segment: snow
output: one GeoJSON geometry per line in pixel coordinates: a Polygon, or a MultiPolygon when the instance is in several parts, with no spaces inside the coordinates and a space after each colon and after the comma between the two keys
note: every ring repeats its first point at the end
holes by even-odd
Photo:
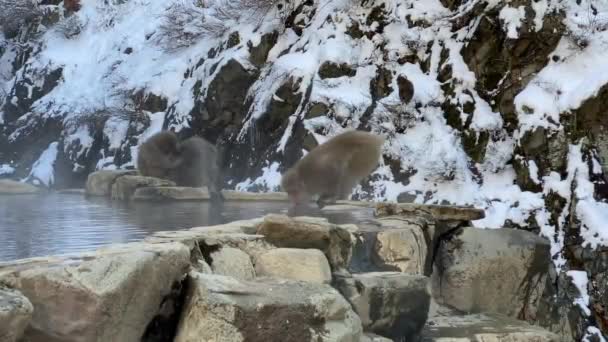
{"type": "Polygon", "coordinates": [[[521,6],[514,8],[509,6],[505,6],[499,13],[499,19],[503,22],[504,28],[506,32],[509,39],[516,39],[519,37],[518,30],[521,25],[521,21],[525,19],[525,6],[521,6]]]}
{"type": "Polygon", "coordinates": [[[8,164],[0,164],[0,176],[5,175],[9,175],[11,174],[16,170],[8,164]]]}
{"type": "Polygon", "coordinates": [[[44,152],[40,156],[37,161],[33,165],[31,171],[26,179],[28,180],[32,180],[33,183],[37,185],[51,186],[54,182],[54,165],[57,157],[58,149],[58,142],[52,142],[44,152]]]}
{"type": "Polygon", "coordinates": [[[589,308],[589,297],[587,288],[588,284],[588,279],[586,271],[570,270],[572,271],[567,271],[567,275],[571,278],[573,283],[577,288],[579,293],[579,297],[574,300],[574,304],[576,304],[583,311],[586,316],[590,316],[591,312],[589,308]]]}
{"type": "Polygon", "coordinates": [[[235,188],[238,191],[246,191],[256,185],[256,188],[261,187],[262,192],[268,192],[279,191],[280,188],[281,174],[278,170],[280,164],[274,161],[271,165],[267,166],[262,169],[263,174],[259,177],[254,180],[252,180],[249,178],[244,181],[237,184],[235,188]]]}

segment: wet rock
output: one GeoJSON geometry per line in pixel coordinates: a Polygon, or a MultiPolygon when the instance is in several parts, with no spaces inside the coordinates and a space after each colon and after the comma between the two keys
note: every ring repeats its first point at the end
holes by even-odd
{"type": "Polygon", "coordinates": [[[321,79],[342,77],[343,76],[352,77],[356,75],[356,70],[351,67],[346,63],[338,64],[332,62],[326,61],[319,67],[318,74],[321,79]]]}
{"type": "Polygon", "coordinates": [[[178,243],[155,244],[133,243],[134,244],[115,245],[93,252],[71,257],[40,258],[31,262],[23,261],[0,269],[0,281],[22,292],[32,303],[35,309],[32,321],[25,333],[25,340],[45,341],[135,341],[140,339],[147,326],[158,311],[163,297],[170,292],[173,284],[184,276],[189,267],[190,251],[185,245],[178,243]]]}
{"type": "Polygon", "coordinates": [[[240,280],[250,280],[255,278],[255,271],[250,256],[239,249],[230,247],[224,247],[216,251],[211,253],[210,257],[212,260],[211,268],[214,274],[230,276],[240,280]]]}
{"type": "Polygon", "coordinates": [[[0,179],[0,195],[2,194],[6,195],[7,194],[29,194],[38,193],[42,190],[37,187],[30,184],[25,183],[11,180],[7,179],[0,179]]]}
{"type": "Polygon", "coordinates": [[[481,219],[485,217],[484,210],[471,207],[435,205],[425,205],[409,203],[378,203],[376,206],[376,216],[380,217],[384,216],[401,215],[407,215],[430,214],[434,219],[439,220],[464,221],[471,221],[481,219]]]}
{"type": "Polygon", "coordinates": [[[230,277],[192,273],[190,281],[189,291],[175,342],[198,341],[272,341],[317,342],[330,341],[351,342],[359,341],[362,329],[359,318],[352,310],[348,302],[334,289],[329,285],[295,281],[278,281],[267,279],[254,282],[239,281],[230,277]]]}
{"type": "Polygon", "coordinates": [[[254,47],[249,41],[248,46],[250,54],[249,59],[253,65],[259,67],[263,66],[266,61],[269,52],[276,43],[278,36],[278,31],[273,31],[272,33],[268,33],[262,36],[258,45],[254,47]]]}
{"type": "Polygon", "coordinates": [[[311,248],[318,249],[324,252],[333,270],[344,268],[349,265],[352,254],[352,238],[350,232],[343,228],[330,223],[326,219],[303,217],[291,218],[285,215],[278,215],[272,214],[264,217],[264,221],[257,227],[257,234],[264,235],[269,242],[279,247],[294,248],[311,248]]]}
{"type": "Polygon", "coordinates": [[[364,329],[398,340],[403,339],[409,341],[419,334],[427,319],[430,302],[429,282],[427,277],[393,272],[375,272],[347,275],[336,275],[334,285],[352,305],[356,313],[360,316],[364,329]]]}
{"type": "Polygon", "coordinates": [[[138,171],[130,170],[100,170],[89,174],[87,178],[85,190],[87,196],[110,196],[112,191],[112,186],[117,178],[127,175],[136,175],[138,171]]]}
{"type": "Polygon", "coordinates": [[[34,308],[29,300],[18,291],[0,285],[0,341],[7,342],[15,342],[20,341],[26,328],[31,320],[34,308]]]}
{"type": "Polygon", "coordinates": [[[441,242],[435,261],[438,272],[434,275],[435,295],[440,297],[439,301],[465,312],[473,313],[486,312],[500,313],[516,318],[533,320],[536,316],[537,307],[544,289],[544,285],[550,266],[550,245],[548,241],[530,232],[512,229],[480,229],[469,227],[459,229],[455,234],[441,242]]]}
{"type": "Polygon", "coordinates": [[[117,200],[130,200],[138,188],[147,187],[171,187],[175,186],[175,183],[171,181],[153,177],[149,177],[134,175],[126,175],[116,179],[111,188],[111,198],[117,200]]]}
{"type": "Polygon", "coordinates": [[[386,221],[381,230],[376,236],[374,247],[374,258],[376,264],[393,266],[397,270],[405,273],[416,274],[423,274],[427,260],[428,248],[426,239],[423,231],[419,225],[400,220],[394,220],[390,223],[386,221]]]}
{"type": "Polygon", "coordinates": [[[497,314],[480,314],[464,315],[454,314],[452,315],[438,316],[429,318],[427,325],[423,331],[421,341],[426,342],[438,341],[445,342],[474,342],[481,341],[504,342],[554,342],[563,341],[556,335],[542,328],[531,325],[525,322],[497,314]]]}
{"type": "Polygon", "coordinates": [[[133,200],[148,201],[182,200],[191,201],[196,200],[201,201],[210,199],[210,195],[206,187],[204,188],[182,187],[170,187],[160,186],[158,187],[147,187],[137,188],[134,193],[132,198],[133,200]]]}
{"type": "Polygon", "coordinates": [[[288,199],[287,194],[283,192],[270,192],[266,193],[258,192],[260,193],[250,192],[245,192],[230,190],[223,190],[222,193],[225,199],[225,200],[236,201],[287,201],[288,199]]]}
{"type": "Polygon", "coordinates": [[[259,256],[256,261],[256,271],[259,276],[263,275],[288,279],[305,281],[316,283],[331,283],[331,270],[326,257],[320,250],[312,249],[277,248],[269,251],[259,256]]]}

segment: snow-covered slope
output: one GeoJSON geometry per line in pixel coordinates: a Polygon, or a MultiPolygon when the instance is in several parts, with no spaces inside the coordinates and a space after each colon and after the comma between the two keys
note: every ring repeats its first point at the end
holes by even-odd
{"type": "Polygon", "coordinates": [[[364,129],[388,135],[383,162],[366,185],[355,190],[354,196],[378,200],[465,204],[486,208],[486,219],[474,223],[481,228],[515,227],[537,231],[550,240],[559,277],[569,278],[567,271],[586,271],[591,276],[584,282],[576,272],[576,284],[587,284],[564,310],[576,310],[583,302],[596,310],[577,312],[573,336],[608,326],[607,286],[594,286],[594,281],[607,282],[608,262],[588,264],[608,246],[608,209],[605,176],[608,171],[608,135],[604,130],[604,99],[608,94],[608,0],[371,0],[293,1],[265,0],[185,0],[159,1],[137,0],[80,0],[80,8],[66,8],[60,0],[35,6],[37,15],[17,30],[5,27],[0,40],[0,118],[3,127],[0,143],[0,173],[56,186],[73,185],[95,169],[132,167],[138,143],[161,128],[172,128],[184,135],[199,134],[223,147],[227,186],[243,190],[268,191],[278,189],[280,174],[313,146],[348,128],[364,129]],[[597,299],[582,302],[582,295],[597,299]]]}

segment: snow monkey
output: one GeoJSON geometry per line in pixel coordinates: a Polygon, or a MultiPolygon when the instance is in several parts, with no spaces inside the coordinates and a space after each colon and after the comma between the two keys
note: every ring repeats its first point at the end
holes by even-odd
{"type": "Polygon", "coordinates": [[[212,200],[224,200],[218,185],[220,175],[218,163],[218,156],[215,146],[202,138],[195,136],[180,142],[175,134],[170,131],[163,131],[152,136],[139,147],[137,166],[141,175],[173,180],[178,186],[197,187],[207,186],[212,200]]]}
{"type": "Polygon", "coordinates": [[[137,160],[137,168],[141,175],[160,178],[167,178],[172,170],[178,166],[181,162],[179,147],[179,142],[177,137],[172,131],[163,131],[153,135],[139,146],[137,160]]]}
{"type": "Polygon", "coordinates": [[[197,136],[193,136],[181,142],[179,147],[181,162],[178,167],[172,171],[169,178],[175,182],[178,186],[198,187],[207,186],[212,200],[224,200],[223,196],[219,187],[220,177],[218,154],[216,147],[206,140],[197,136]]]}
{"type": "Polygon", "coordinates": [[[290,200],[294,206],[309,202],[312,196],[319,195],[317,205],[321,208],[326,204],[347,197],[361,180],[366,177],[377,167],[381,153],[381,148],[385,140],[383,136],[376,135],[363,131],[351,130],[333,137],[326,142],[314,148],[283,175],[281,182],[282,189],[287,192],[290,200]]]}

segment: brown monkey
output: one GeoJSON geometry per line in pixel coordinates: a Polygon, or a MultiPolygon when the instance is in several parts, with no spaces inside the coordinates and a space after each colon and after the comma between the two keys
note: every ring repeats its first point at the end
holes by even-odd
{"type": "Polygon", "coordinates": [[[282,188],[287,192],[292,203],[296,205],[309,202],[312,196],[319,195],[317,203],[320,208],[326,203],[347,197],[361,180],[369,175],[378,164],[381,153],[381,148],[385,140],[383,136],[376,135],[367,132],[352,130],[336,136],[313,149],[284,174],[281,181],[282,188]]]}
{"type": "Polygon", "coordinates": [[[137,160],[137,168],[141,175],[160,178],[168,178],[172,170],[176,168],[181,162],[179,142],[177,137],[172,131],[163,131],[153,135],[139,146],[137,160]]]}
{"type": "Polygon", "coordinates": [[[169,178],[175,182],[178,186],[198,187],[207,186],[212,199],[218,199],[223,200],[223,196],[219,188],[220,176],[220,172],[218,162],[218,155],[216,147],[209,142],[197,136],[194,136],[185,140],[180,143],[180,155],[181,163],[170,173],[169,178]]]}

